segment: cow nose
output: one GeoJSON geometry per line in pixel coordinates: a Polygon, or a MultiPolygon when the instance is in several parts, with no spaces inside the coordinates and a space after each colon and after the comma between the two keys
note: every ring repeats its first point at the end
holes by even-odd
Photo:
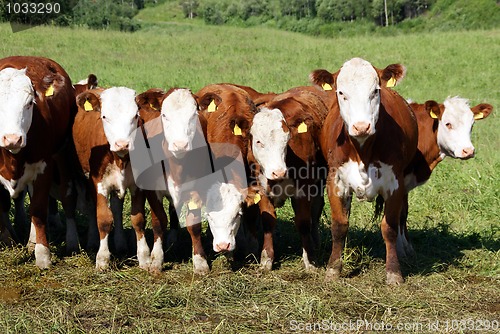
{"type": "Polygon", "coordinates": [[[115,145],[116,151],[120,152],[121,151],[125,151],[129,149],[130,142],[127,140],[119,140],[115,142],[115,145]]]}
{"type": "Polygon", "coordinates": [[[188,149],[188,142],[184,141],[177,141],[173,143],[173,145],[175,149],[180,151],[184,151],[188,149]]]}
{"type": "Polygon", "coordinates": [[[21,135],[13,134],[6,134],[8,135],[4,135],[2,139],[3,145],[5,147],[8,149],[11,149],[20,148],[22,144],[22,137],[21,135]]]}
{"type": "Polygon", "coordinates": [[[364,122],[358,122],[353,125],[354,135],[357,136],[363,136],[368,134],[371,126],[370,123],[364,122]]]}
{"type": "Polygon", "coordinates": [[[286,169],[281,169],[283,170],[276,170],[272,172],[272,175],[273,179],[279,179],[284,177],[287,171],[286,169]]]}
{"type": "Polygon", "coordinates": [[[468,159],[474,157],[474,151],[475,153],[474,147],[467,147],[469,148],[464,148],[462,151],[462,159],[468,159]]]}
{"type": "Polygon", "coordinates": [[[217,244],[216,245],[216,251],[219,252],[224,252],[229,251],[230,247],[230,243],[222,242],[217,244]]]}

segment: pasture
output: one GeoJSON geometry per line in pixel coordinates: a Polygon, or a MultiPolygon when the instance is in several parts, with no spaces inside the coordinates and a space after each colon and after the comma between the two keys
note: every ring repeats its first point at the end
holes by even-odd
{"type": "Polygon", "coordinates": [[[102,273],[94,272],[95,254],[63,255],[58,236],[52,235],[53,267],[43,272],[34,266],[34,257],[22,247],[0,250],[0,332],[6,333],[279,333],[339,330],[343,332],[375,331],[380,328],[403,332],[467,332],[474,329],[498,328],[500,320],[500,197],[499,78],[500,30],[401,35],[392,37],[318,38],[259,28],[247,29],[176,24],[153,26],[134,34],[114,32],[40,27],[13,34],[8,24],[0,24],[0,58],[12,55],[33,55],[51,57],[64,67],[75,82],[94,72],[102,86],[126,86],[141,92],[153,87],[186,87],[195,92],[209,83],[228,82],[251,86],[257,90],[281,92],[295,86],[308,85],[308,74],[317,67],[335,71],[348,59],[359,55],[379,67],[398,62],[407,66],[407,77],[396,88],[401,95],[422,103],[429,98],[441,102],[448,96],[458,95],[471,99],[471,106],[485,101],[496,107],[491,116],[475,125],[471,138],[478,153],[469,162],[446,159],[437,167],[428,183],[411,193],[408,225],[416,256],[401,263],[406,283],[400,286],[385,286],[384,266],[385,250],[378,222],[372,222],[372,203],[353,201],[348,238],[345,251],[343,278],[336,282],[324,283],[324,266],[330,253],[329,210],[324,208],[321,228],[320,269],[317,274],[307,274],[303,268],[300,241],[292,224],[293,212],[288,204],[278,211],[279,222],[275,239],[278,261],[272,273],[261,273],[257,265],[251,263],[232,270],[224,257],[213,258],[211,273],[205,277],[193,277],[189,236],[184,232],[179,243],[180,257],[167,250],[163,272],[155,277],[140,270],[134,257],[113,259],[112,270],[102,273]]]}

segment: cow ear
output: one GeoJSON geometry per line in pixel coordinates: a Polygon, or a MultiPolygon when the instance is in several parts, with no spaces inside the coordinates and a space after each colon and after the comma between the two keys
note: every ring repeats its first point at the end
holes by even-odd
{"type": "Polygon", "coordinates": [[[65,84],[66,80],[65,77],[58,73],[52,73],[47,75],[39,82],[34,85],[39,99],[50,98],[56,95],[62,88],[65,84]]]}
{"type": "Polygon", "coordinates": [[[161,104],[163,100],[165,93],[162,89],[150,89],[136,96],[136,102],[140,110],[151,112],[160,111],[161,109],[161,104]]]}
{"type": "Polygon", "coordinates": [[[260,187],[254,185],[247,188],[246,196],[245,201],[247,207],[257,204],[261,201],[262,197],[260,190],[260,187]]]}
{"type": "Polygon", "coordinates": [[[425,102],[424,107],[425,105],[425,110],[427,111],[431,118],[436,119],[441,119],[442,114],[440,106],[436,101],[432,100],[429,100],[425,102]]]}
{"type": "Polygon", "coordinates": [[[98,87],[98,80],[96,75],[94,74],[89,74],[87,81],[87,87],[90,91],[90,89],[94,89],[98,87]]]}
{"type": "Polygon", "coordinates": [[[480,120],[486,118],[493,110],[493,106],[489,104],[485,103],[481,103],[476,106],[471,108],[472,111],[474,115],[474,119],[476,120],[480,120]]]}
{"type": "Polygon", "coordinates": [[[400,64],[391,64],[382,70],[376,69],[379,74],[381,81],[381,85],[390,88],[395,86],[402,81],[406,74],[406,67],[400,64]]]}
{"type": "Polygon", "coordinates": [[[209,92],[198,98],[198,104],[201,111],[211,112],[215,112],[218,108],[222,100],[220,96],[212,92],[209,92]]]}
{"type": "Polygon", "coordinates": [[[92,90],[90,91],[86,91],[78,95],[76,99],[77,105],[81,110],[88,111],[93,111],[100,112],[101,110],[101,104],[100,100],[99,95],[98,93],[92,90]]]}
{"type": "Polygon", "coordinates": [[[338,73],[333,74],[326,70],[322,69],[318,69],[310,73],[309,78],[311,83],[315,85],[320,86],[323,90],[328,91],[333,90],[333,89],[335,85],[335,80],[338,73]]]}
{"type": "Polygon", "coordinates": [[[250,126],[249,121],[242,117],[235,117],[229,122],[229,126],[232,133],[236,136],[241,136],[245,139],[247,137],[250,129],[250,126]]]}

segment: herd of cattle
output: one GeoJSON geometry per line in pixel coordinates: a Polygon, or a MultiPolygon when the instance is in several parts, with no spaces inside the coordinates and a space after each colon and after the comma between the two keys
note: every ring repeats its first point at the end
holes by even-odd
{"type": "Polygon", "coordinates": [[[202,244],[202,216],[208,221],[215,253],[235,251],[238,230],[245,228],[256,249],[258,230],[264,232],[259,256],[263,269],[271,269],[274,261],[273,234],[276,223],[276,209],[290,198],[294,212],[294,221],[302,243],[304,264],[307,270],[316,269],[315,252],[319,240],[318,225],[324,202],[323,197],[325,186],[331,209],[332,251],[327,265],[326,278],[332,279],[341,275],[342,253],[348,231],[350,207],[353,193],[361,200],[376,200],[383,212],[381,229],[386,248],[387,284],[403,283],[398,257],[412,252],[407,230],[408,192],[428,180],[433,169],[446,156],[467,160],[475,155],[470,135],[474,121],[487,117],[494,107],[484,102],[472,108],[466,99],[451,96],[441,104],[430,100],[423,104],[409,103],[391,88],[405,76],[405,68],[397,63],[380,70],[361,58],[350,59],[335,73],[317,69],[310,74],[311,86],[295,87],[283,93],[260,93],[249,87],[232,84],[210,84],[194,94],[189,89],[173,88],[167,91],[151,89],[139,94],[126,87],[99,88],[94,75],[74,86],[63,68],[51,59],[17,56],[0,59],[0,122],[1,240],[5,245],[19,240],[8,217],[12,198],[22,203],[27,190],[30,197],[31,230],[28,245],[34,247],[36,266],[49,268],[51,257],[46,232],[49,209],[56,199],[60,201],[66,217],[66,246],[70,253],[80,248],[74,215],[80,210],[88,216],[89,228],[88,246],[97,248],[96,269],[108,269],[111,253],[107,242],[112,228],[122,223],[124,194],[129,190],[131,201],[131,222],[137,238],[137,256],[140,267],[153,272],[162,270],[166,227],[170,216],[170,237],[174,240],[181,216],[191,237],[194,273],[204,274],[210,271],[202,244]],[[151,251],[145,237],[145,200],[150,204],[154,241],[151,251]],[[163,206],[163,197],[168,197],[168,211],[163,206]]]}

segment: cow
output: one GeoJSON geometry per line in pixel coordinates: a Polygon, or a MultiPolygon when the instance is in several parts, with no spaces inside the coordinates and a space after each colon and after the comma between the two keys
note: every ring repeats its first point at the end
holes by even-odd
{"type": "Polygon", "coordinates": [[[88,77],[79,81],[75,84],[73,85],[75,92],[75,98],[81,93],[87,90],[94,89],[98,87],[98,80],[96,75],[94,74],[89,74],[88,77]]]}
{"type": "Polygon", "coordinates": [[[160,223],[166,221],[165,214],[163,208],[153,204],[160,203],[163,197],[167,196],[179,215],[187,203],[186,226],[191,238],[193,250],[193,273],[202,275],[209,272],[209,268],[201,241],[201,208],[206,190],[200,182],[204,176],[210,175],[213,171],[210,164],[210,155],[206,142],[206,122],[203,116],[199,114],[199,108],[195,97],[189,89],[181,88],[172,88],[164,94],[153,92],[141,94],[138,100],[139,107],[143,113],[154,113],[156,119],[144,124],[143,132],[146,140],[136,137],[137,148],[131,156],[134,178],[138,186],[144,189],[156,191],[158,197],[157,202],[150,200],[151,208],[160,223]]]}
{"type": "Polygon", "coordinates": [[[251,232],[250,238],[240,244],[242,253],[255,253],[259,243],[255,237],[255,226],[258,215],[258,209],[255,205],[256,188],[252,187],[255,181],[252,177],[252,169],[256,166],[250,166],[248,157],[251,137],[250,130],[254,116],[257,110],[250,95],[241,86],[225,83],[207,85],[195,94],[197,98],[200,110],[207,122],[207,139],[212,157],[215,171],[225,170],[225,179],[212,183],[206,195],[206,215],[213,238],[212,246],[215,252],[233,252],[236,246],[236,237],[241,225],[245,231],[251,232]]]}
{"type": "Polygon", "coordinates": [[[143,192],[136,187],[133,179],[129,155],[129,151],[134,148],[132,138],[139,124],[139,118],[138,107],[135,100],[136,92],[130,88],[122,87],[113,87],[105,89],[100,88],[88,90],[78,95],[76,99],[78,110],[73,127],[73,138],[78,158],[83,172],[88,176],[93,200],[96,206],[95,213],[100,241],[99,249],[96,256],[96,269],[100,271],[109,268],[110,254],[108,240],[113,224],[121,226],[122,217],[123,201],[126,191],[130,189],[131,201],[131,223],[136,233],[137,243],[137,256],[140,268],[149,270],[151,260],[149,248],[144,235],[145,215],[145,201],[143,192]],[[108,207],[108,196],[110,203],[108,207]]]}
{"type": "Polygon", "coordinates": [[[297,87],[276,95],[269,94],[261,102],[259,111],[255,116],[251,131],[252,139],[251,152],[260,167],[257,177],[265,195],[259,203],[263,225],[264,235],[263,247],[261,255],[261,267],[265,270],[271,270],[274,259],[273,234],[276,222],[275,208],[283,205],[286,199],[290,196],[295,215],[295,225],[300,234],[303,248],[303,259],[306,270],[310,271],[315,269],[315,249],[319,240],[318,231],[319,218],[323,207],[323,181],[326,177],[326,163],[321,153],[318,139],[320,130],[328,114],[328,109],[325,101],[324,92],[314,87],[297,87]]]}
{"type": "Polygon", "coordinates": [[[410,106],[398,93],[386,86],[399,82],[405,75],[405,67],[396,63],[383,69],[377,69],[369,62],[360,58],[354,58],[344,63],[337,73],[331,73],[326,70],[315,70],[310,75],[311,81],[328,92],[333,99],[330,105],[330,110],[319,135],[321,150],[328,164],[327,189],[331,210],[332,251],[327,265],[326,279],[331,280],[340,276],[342,265],[341,257],[348,231],[350,206],[353,192],[361,200],[374,200],[379,194],[384,199],[385,205],[381,225],[382,234],[386,248],[386,280],[388,284],[400,284],[404,282],[401,272],[396,248],[399,220],[406,193],[404,172],[411,162],[417,150],[418,132],[417,122],[410,106]]]}
{"type": "MultiPolygon", "coordinates": [[[[51,59],[40,57],[15,56],[0,59],[0,113],[2,120],[0,127],[0,181],[12,198],[17,198],[29,186],[33,188],[29,211],[36,236],[34,248],[36,265],[43,270],[51,266],[51,257],[46,232],[47,215],[49,191],[54,169],[58,165],[65,162],[60,150],[70,141],[71,127],[76,110],[73,85],[66,71],[57,63],[51,59]]],[[[67,198],[65,190],[66,182],[61,182],[62,205],[65,206],[67,198]]]]}
{"type": "MultiPolygon", "coordinates": [[[[486,103],[481,103],[471,108],[468,100],[457,96],[445,99],[444,103],[439,103],[433,100],[429,100],[422,104],[411,102],[410,106],[413,110],[417,119],[419,136],[417,151],[413,160],[405,173],[405,184],[407,192],[423,184],[429,179],[434,168],[446,157],[465,160],[474,157],[475,150],[470,138],[472,127],[475,121],[486,118],[493,110],[493,105],[486,103]]],[[[406,195],[401,217],[398,238],[398,252],[400,256],[407,256],[413,254],[413,249],[409,241],[407,227],[408,203],[408,195],[406,195]]]]}

